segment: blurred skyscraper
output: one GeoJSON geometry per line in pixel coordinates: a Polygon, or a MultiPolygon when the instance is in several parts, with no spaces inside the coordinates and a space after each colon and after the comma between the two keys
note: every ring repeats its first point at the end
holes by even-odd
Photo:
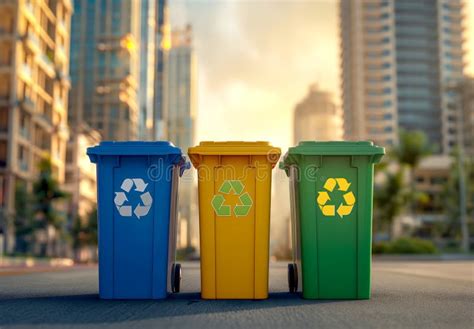
{"type": "Polygon", "coordinates": [[[169,52],[167,82],[167,114],[168,138],[174,143],[180,147],[186,149],[194,144],[194,139],[196,96],[195,92],[196,82],[196,61],[194,51],[192,45],[192,31],[189,25],[185,29],[173,31],[171,35],[171,47],[169,52]]]}
{"type": "Polygon", "coordinates": [[[167,107],[166,102],[167,61],[168,51],[171,46],[170,35],[170,28],[168,20],[168,9],[167,0],[157,0],[156,8],[155,33],[155,48],[154,71],[155,76],[154,81],[154,102],[152,115],[153,121],[153,132],[152,137],[155,139],[167,139],[166,112],[167,107]]]}
{"type": "MultiPolygon", "coordinates": [[[[167,78],[166,98],[167,130],[168,139],[184,150],[186,150],[195,143],[194,139],[196,112],[196,61],[194,51],[192,45],[192,31],[189,25],[184,29],[171,32],[171,47],[169,51],[167,78]]],[[[192,172],[190,170],[181,182],[179,199],[180,197],[179,213],[181,220],[181,226],[178,239],[181,243],[181,247],[190,246],[193,244],[193,235],[198,234],[197,218],[196,211],[192,211],[196,203],[195,189],[192,172]]]]}
{"type": "Polygon", "coordinates": [[[141,41],[139,46],[140,50],[140,75],[139,98],[139,140],[147,140],[151,139],[153,131],[154,81],[155,83],[155,41],[156,37],[155,32],[155,27],[156,23],[155,18],[156,12],[155,8],[157,0],[141,0],[141,6],[140,13],[141,17],[140,32],[141,41]]]}
{"type": "Polygon", "coordinates": [[[53,173],[60,183],[64,183],[66,144],[68,138],[67,115],[68,91],[70,87],[69,73],[69,30],[72,7],[69,0],[52,0],[46,1],[21,0],[17,1],[0,1],[0,184],[1,229],[6,235],[6,250],[11,252],[14,245],[13,238],[13,225],[11,219],[15,212],[15,192],[18,187],[24,187],[29,190],[38,173],[38,163],[45,158],[51,157],[53,173]]]}
{"type": "Polygon", "coordinates": [[[140,86],[139,93],[140,97],[139,134],[139,138],[143,140],[151,139],[153,140],[166,138],[166,128],[164,122],[165,115],[164,110],[165,103],[166,71],[167,52],[170,46],[167,0],[141,0],[141,31],[140,54],[140,86]]]}
{"type": "Polygon", "coordinates": [[[461,79],[463,71],[462,28],[462,0],[364,0],[358,1],[340,0],[340,29],[342,45],[342,90],[345,138],[352,140],[368,139],[382,145],[388,146],[397,142],[399,129],[411,130],[416,129],[424,131],[432,144],[438,144],[442,153],[448,153],[457,143],[457,123],[459,112],[454,105],[455,100],[453,94],[443,88],[447,82],[461,79]]]}
{"type": "Polygon", "coordinates": [[[306,97],[296,106],[294,114],[294,144],[306,140],[317,140],[321,141],[342,140],[342,114],[339,109],[334,103],[332,99],[332,95],[328,92],[324,91],[318,89],[317,85],[312,85],[309,89],[306,97]]]}
{"type": "Polygon", "coordinates": [[[132,140],[138,138],[139,118],[140,51],[141,23],[141,1],[97,0],[75,0],[71,34],[71,73],[72,87],[69,117],[70,125],[78,125],[84,121],[93,128],[98,130],[104,139],[113,140],[132,140]]]}

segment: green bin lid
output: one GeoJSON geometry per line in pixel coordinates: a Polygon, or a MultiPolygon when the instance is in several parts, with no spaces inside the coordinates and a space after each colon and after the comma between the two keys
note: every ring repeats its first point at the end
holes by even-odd
{"type": "Polygon", "coordinates": [[[382,147],[376,146],[370,141],[359,141],[355,142],[349,141],[331,141],[327,142],[309,141],[302,141],[296,146],[289,149],[288,154],[315,155],[384,155],[386,150],[382,147]]]}
{"type": "Polygon", "coordinates": [[[372,141],[331,141],[327,142],[309,141],[302,141],[297,146],[289,148],[289,149],[283,160],[282,166],[283,168],[287,165],[295,163],[295,157],[302,156],[312,156],[316,155],[329,156],[348,156],[352,155],[367,156],[374,156],[373,161],[375,163],[379,162],[382,157],[385,153],[385,149],[382,147],[374,145],[372,141]]]}

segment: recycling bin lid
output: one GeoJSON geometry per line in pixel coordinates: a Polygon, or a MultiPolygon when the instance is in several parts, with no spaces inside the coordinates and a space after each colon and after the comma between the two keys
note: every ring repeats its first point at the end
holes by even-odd
{"type": "Polygon", "coordinates": [[[92,158],[91,156],[98,155],[112,156],[123,155],[182,155],[181,149],[175,146],[171,142],[165,141],[103,141],[98,145],[87,148],[87,155],[92,158]]]}
{"type": "Polygon", "coordinates": [[[289,173],[288,168],[290,165],[299,164],[301,157],[308,156],[328,155],[331,156],[372,156],[371,162],[375,164],[379,162],[385,153],[385,148],[374,145],[372,141],[329,141],[325,142],[315,141],[302,141],[297,146],[289,148],[282,161],[279,165],[280,169],[286,170],[287,176],[289,173]]]}
{"type": "Polygon", "coordinates": [[[269,142],[265,141],[257,141],[253,142],[245,141],[202,141],[198,146],[190,147],[188,150],[188,154],[192,163],[196,166],[198,165],[199,161],[194,155],[267,155],[267,160],[274,165],[279,160],[281,153],[281,149],[277,147],[271,146],[269,142]]]}
{"type": "Polygon", "coordinates": [[[303,155],[379,155],[381,156],[385,154],[385,149],[382,147],[374,145],[372,141],[329,141],[325,142],[315,141],[302,141],[297,146],[289,148],[288,153],[290,155],[294,154],[303,155]]]}

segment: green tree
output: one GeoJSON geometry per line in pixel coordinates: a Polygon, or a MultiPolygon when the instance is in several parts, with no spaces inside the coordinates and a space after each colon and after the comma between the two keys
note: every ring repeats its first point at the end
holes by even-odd
{"type": "Polygon", "coordinates": [[[405,131],[401,130],[399,138],[399,143],[389,150],[387,158],[377,168],[376,174],[380,180],[375,186],[374,195],[374,216],[376,221],[375,230],[380,231],[387,231],[391,239],[391,229],[394,219],[405,211],[409,205],[412,211],[415,212],[415,204],[426,199],[426,196],[422,193],[416,192],[414,184],[413,174],[414,170],[418,165],[422,158],[431,153],[431,147],[425,134],[420,131],[405,131]]]}
{"type": "Polygon", "coordinates": [[[376,220],[376,231],[380,233],[384,231],[388,233],[390,240],[392,236],[391,230],[394,219],[404,211],[409,200],[410,196],[410,192],[404,179],[402,170],[391,172],[387,169],[380,172],[384,176],[381,183],[375,185],[374,202],[374,213],[376,220]]]}
{"type": "Polygon", "coordinates": [[[412,170],[412,169],[416,168],[422,158],[432,153],[433,149],[428,140],[425,134],[421,131],[407,131],[401,130],[399,137],[399,143],[394,147],[393,147],[388,155],[402,165],[407,166],[412,170]]]}
{"type": "Polygon", "coordinates": [[[86,247],[97,247],[98,241],[98,231],[97,224],[98,226],[97,217],[97,210],[96,207],[93,211],[92,210],[85,221],[81,217],[76,217],[73,224],[72,231],[73,243],[73,247],[76,259],[79,259],[78,254],[81,248],[86,247]]]}
{"type": "Polygon", "coordinates": [[[389,157],[395,160],[399,165],[403,175],[406,173],[410,188],[410,194],[407,201],[409,204],[413,214],[415,211],[416,202],[426,199],[425,195],[416,192],[415,186],[414,171],[418,165],[421,159],[432,153],[433,148],[430,144],[426,135],[421,131],[407,131],[401,130],[399,137],[399,142],[389,153],[389,157]]]}
{"type": "Polygon", "coordinates": [[[55,242],[51,236],[50,231],[53,229],[59,232],[63,227],[64,218],[60,215],[55,207],[55,202],[68,197],[68,194],[60,189],[58,181],[54,178],[52,168],[51,161],[48,159],[44,159],[39,164],[39,178],[34,182],[33,189],[35,197],[35,218],[37,221],[39,229],[43,229],[46,233],[47,244],[46,247],[46,256],[52,256],[53,252],[53,245],[55,242]]]}
{"type": "Polygon", "coordinates": [[[33,220],[32,197],[28,191],[25,182],[17,181],[15,188],[15,214],[14,218],[15,238],[15,248],[17,252],[24,253],[31,253],[31,246],[33,242],[33,237],[32,235],[35,229],[33,220]]]}

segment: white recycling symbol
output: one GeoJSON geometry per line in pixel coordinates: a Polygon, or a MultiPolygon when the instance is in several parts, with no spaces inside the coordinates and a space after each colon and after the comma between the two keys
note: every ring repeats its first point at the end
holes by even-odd
{"type": "Polygon", "coordinates": [[[141,216],[142,217],[147,215],[150,209],[153,202],[152,196],[149,192],[145,192],[148,184],[144,182],[142,178],[127,178],[123,180],[121,186],[121,190],[124,190],[119,192],[115,192],[115,196],[114,201],[116,207],[121,216],[126,217],[132,217],[132,207],[133,206],[124,204],[128,200],[127,195],[131,190],[134,185],[135,187],[134,191],[141,193],[140,198],[143,205],[139,203],[133,211],[133,213],[139,220],[141,216]]]}

